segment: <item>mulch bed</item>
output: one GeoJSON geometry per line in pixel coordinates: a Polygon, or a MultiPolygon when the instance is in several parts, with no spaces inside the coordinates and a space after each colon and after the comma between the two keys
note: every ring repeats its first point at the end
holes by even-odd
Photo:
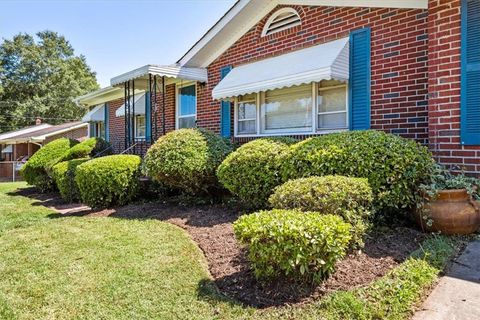
{"type": "MultiPolygon", "coordinates": [[[[238,211],[219,206],[186,207],[164,203],[154,203],[134,204],[118,208],[103,210],[91,210],[87,208],[78,206],[78,211],[74,207],[67,213],[63,210],[51,217],[62,217],[70,215],[81,216],[108,216],[117,218],[136,219],[157,219],[174,224],[186,230],[203,251],[208,261],[210,272],[217,287],[223,294],[249,305],[262,308],[288,304],[300,304],[308,302],[336,290],[349,290],[353,288],[364,286],[383,276],[390,270],[406,259],[410,253],[416,249],[424,237],[419,231],[405,227],[383,230],[369,236],[366,240],[365,248],[360,252],[355,252],[350,254],[337,264],[335,272],[324,282],[320,286],[314,287],[302,285],[295,285],[281,281],[268,285],[263,285],[256,281],[246,259],[246,253],[238,244],[234,236],[232,224],[238,217],[238,211]]],[[[63,208],[61,202],[56,198],[50,195],[37,198],[40,202],[46,201],[46,205],[55,208],[63,208]]],[[[24,195],[32,197],[38,196],[24,191],[24,195]]]]}

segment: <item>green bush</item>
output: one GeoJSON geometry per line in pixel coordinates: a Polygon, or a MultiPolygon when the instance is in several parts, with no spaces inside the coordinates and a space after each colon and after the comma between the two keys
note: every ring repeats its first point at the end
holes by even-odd
{"type": "Polygon", "coordinates": [[[92,137],[81,142],[69,149],[59,161],[65,161],[75,159],[85,158],[89,158],[93,157],[101,152],[106,152],[101,155],[105,156],[111,154],[110,144],[102,138],[92,137]]]}
{"type": "Polygon", "coordinates": [[[368,219],[371,213],[372,197],[372,191],[366,178],[353,178],[341,176],[325,176],[323,177],[316,177],[302,178],[289,181],[275,189],[274,193],[270,196],[269,201],[272,207],[276,209],[297,209],[303,211],[313,211],[322,213],[333,214],[341,216],[344,220],[352,225],[352,244],[355,246],[363,246],[363,237],[368,226],[368,219]]]}
{"type": "Polygon", "coordinates": [[[416,197],[416,189],[423,181],[427,180],[432,170],[434,162],[427,148],[419,145],[415,141],[377,131],[370,130],[368,131],[355,131],[331,134],[308,139],[291,147],[283,165],[282,174],[284,181],[297,178],[312,176],[338,175],[367,178],[374,194],[374,207],[376,211],[384,215],[413,207],[416,197]]]}
{"type": "Polygon", "coordinates": [[[53,179],[63,199],[70,202],[80,200],[80,198],[77,185],[75,181],[76,169],[79,165],[85,162],[91,160],[88,158],[84,158],[82,159],[75,159],[61,162],[53,166],[51,173],[53,179]]]}
{"type": "Polygon", "coordinates": [[[351,239],[350,230],[351,226],[343,221],[341,217],[333,215],[325,215],[314,212],[303,212],[292,210],[273,210],[271,211],[263,211],[240,217],[234,224],[235,235],[240,242],[248,247],[248,257],[257,279],[270,279],[282,276],[295,280],[313,281],[318,282],[328,276],[334,269],[335,263],[345,255],[347,247],[351,239]]]}
{"type": "Polygon", "coordinates": [[[126,204],[134,198],[138,193],[138,180],[140,173],[141,158],[134,155],[112,155],[91,160],[82,164],[77,167],[75,181],[78,187],[82,201],[86,204],[92,207],[106,207],[114,205],[122,205],[126,204]]]}
{"type": "Polygon", "coordinates": [[[65,152],[78,143],[78,141],[65,138],[60,138],[47,144],[38,150],[26,163],[21,170],[21,174],[28,184],[35,186],[43,192],[51,191],[54,190],[55,185],[51,177],[47,174],[46,167],[51,161],[57,159],[62,156],[65,152]]]}
{"type": "Polygon", "coordinates": [[[211,132],[201,129],[181,129],[169,133],[159,138],[157,142],[148,150],[144,162],[144,173],[155,181],[172,188],[176,188],[188,194],[193,194],[206,193],[219,186],[215,173],[218,166],[223,160],[232,150],[232,146],[229,141],[211,132]]]}
{"type": "Polygon", "coordinates": [[[280,172],[282,158],[287,154],[289,146],[297,141],[289,138],[267,138],[255,140],[243,145],[227,157],[219,167],[217,171],[217,175],[223,186],[240,199],[246,205],[253,208],[261,208],[266,206],[268,198],[275,187],[282,183],[280,172]]]}

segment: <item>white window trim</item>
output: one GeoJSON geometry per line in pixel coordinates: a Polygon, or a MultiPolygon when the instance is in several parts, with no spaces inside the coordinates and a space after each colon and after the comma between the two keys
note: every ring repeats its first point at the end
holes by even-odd
{"type": "Polygon", "coordinates": [[[180,84],[176,84],[175,93],[175,129],[179,129],[179,119],[184,118],[188,118],[194,116],[196,122],[197,118],[198,108],[197,101],[198,103],[197,90],[197,83],[193,81],[187,81],[189,82],[184,82],[180,84]],[[195,87],[195,107],[196,113],[194,114],[184,115],[180,116],[179,99],[179,89],[183,88],[184,87],[192,86],[193,84],[195,87]]]}
{"type": "Polygon", "coordinates": [[[349,111],[349,86],[348,82],[344,82],[346,83],[340,85],[334,86],[325,87],[321,88],[316,84],[318,89],[316,91],[317,96],[316,99],[316,104],[315,108],[317,109],[315,115],[315,121],[317,122],[315,126],[315,130],[319,131],[342,130],[348,130],[350,121],[349,116],[350,118],[349,111]],[[343,88],[344,86],[346,93],[346,110],[344,111],[340,111],[320,112],[318,110],[318,92],[321,91],[326,91],[334,89],[343,88]],[[341,114],[345,113],[346,115],[346,127],[342,128],[334,128],[330,129],[320,128],[318,126],[318,116],[320,115],[337,114],[341,114]]]}
{"type": "MultiPolygon", "coordinates": [[[[244,138],[253,137],[267,137],[274,136],[297,135],[307,136],[310,135],[318,135],[348,131],[349,129],[350,118],[349,109],[349,83],[347,82],[341,85],[330,87],[332,88],[345,87],[346,93],[346,114],[347,122],[345,128],[340,128],[326,129],[318,128],[318,102],[319,82],[315,82],[311,84],[312,88],[312,124],[311,128],[304,131],[297,130],[293,131],[290,129],[274,130],[271,132],[261,133],[261,104],[265,97],[265,93],[263,92],[256,93],[257,118],[256,121],[256,133],[252,134],[238,134],[238,98],[235,96],[234,103],[234,137],[244,138]]],[[[344,111],[337,111],[331,113],[344,113],[344,111]]],[[[328,86],[326,90],[331,89],[328,86]]],[[[328,113],[320,113],[324,115],[328,113]]]]}
{"type": "Polygon", "coordinates": [[[145,124],[145,134],[146,132],[146,119],[145,115],[136,115],[134,120],[135,124],[135,135],[134,135],[136,139],[145,139],[146,137],[146,135],[141,135],[143,136],[138,135],[138,125],[137,120],[140,118],[144,118],[145,124]]]}

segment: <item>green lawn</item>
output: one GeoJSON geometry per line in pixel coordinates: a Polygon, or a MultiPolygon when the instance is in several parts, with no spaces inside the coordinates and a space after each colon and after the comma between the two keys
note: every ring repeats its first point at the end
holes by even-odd
{"type": "Polygon", "coordinates": [[[0,319],[276,319],[280,318],[293,319],[404,319],[408,317],[414,304],[419,301],[425,289],[429,287],[453,250],[451,240],[444,238],[434,238],[425,244],[426,258],[424,252],[418,252],[415,257],[408,260],[390,274],[365,288],[349,292],[339,292],[323,300],[301,308],[289,307],[259,311],[220,298],[210,284],[205,259],[197,246],[183,230],[164,222],[151,220],[141,221],[106,218],[79,218],[73,217],[53,219],[48,216],[54,212],[41,206],[35,205],[35,201],[24,197],[12,195],[12,191],[25,184],[0,183],[0,319]]]}

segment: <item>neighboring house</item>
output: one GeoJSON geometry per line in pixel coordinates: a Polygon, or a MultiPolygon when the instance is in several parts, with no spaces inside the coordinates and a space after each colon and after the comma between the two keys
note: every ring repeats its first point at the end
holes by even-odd
{"type": "Polygon", "coordinates": [[[44,145],[56,139],[63,137],[80,140],[87,138],[87,124],[80,122],[74,122],[58,125],[42,124],[38,122],[36,126],[29,127],[14,131],[0,134],[0,181],[9,181],[18,179],[18,171],[25,162],[39,149],[44,145]]]}
{"type": "Polygon", "coordinates": [[[78,103],[91,106],[89,99],[106,106],[105,131],[120,152],[138,144],[140,139],[147,145],[164,133],[179,128],[199,126],[241,142],[257,137],[283,135],[303,137],[346,130],[376,129],[410,138],[429,146],[439,162],[454,168],[461,167],[472,173],[480,173],[480,0],[445,1],[441,0],[240,0],[174,65],[164,66],[148,65],[113,78],[110,87],[79,98],[78,103]],[[145,93],[144,110],[139,107],[138,96],[145,93]],[[137,128],[144,126],[145,138],[137,137],[137,128]],[[102,90],[116,93],[107,97],[102,90]]]}

